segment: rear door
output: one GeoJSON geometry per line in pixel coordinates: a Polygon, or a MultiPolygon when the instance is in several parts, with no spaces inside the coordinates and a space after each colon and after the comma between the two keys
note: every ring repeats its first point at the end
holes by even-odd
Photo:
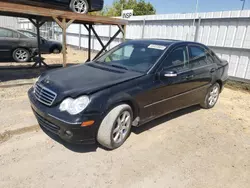
{"type": "Polygon", "coordinates": [[[12,51],[17,45],[19,41],[19,37],[17,33],[12,31],[8,29],[2,28],[0,28],[0,54],[2,58],[8,58],[12,57],[12,51]]]}
{"type": "Polygon", "coordinates": [[[190,61],[189,62],[189,68],[192,70],[193,74],[193,78],[191,78],[193,90],[194,88],[197,92],[197,98],[198,100],[202,100],[207,90],[207,88],[211,85],[212,81],[216,74],[217,66],[207,49],[206,50],[203,46],[192,44],[191,43],[188,47],[190,61]]]}

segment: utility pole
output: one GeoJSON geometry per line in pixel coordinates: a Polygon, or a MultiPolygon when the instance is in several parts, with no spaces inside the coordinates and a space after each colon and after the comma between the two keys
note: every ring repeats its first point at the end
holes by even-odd
{"type": "Polygon", "coordinates": [[[242,10],[244,10],[245,5],[245,1],[247,0],[239,0],[243,2],[242,6],[242,10]]]}
{"type": "Polygon", "coordinates": [[[191,36],[192,36],[196,35],[194,34],[195,30],[194,25],[195,27],[195,22],[198,11],[199,4],[199,0],[196,0],[196,5],[195,14],[193,22],[193,30],[191,36]]]}

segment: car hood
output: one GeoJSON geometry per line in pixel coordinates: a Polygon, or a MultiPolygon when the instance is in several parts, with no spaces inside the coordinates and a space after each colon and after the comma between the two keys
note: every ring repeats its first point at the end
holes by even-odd
{"type": "Polygon", "coordinates": [[[112,86],[129,80],[137,78],[143,75],[143,73],[141,73],[114,68],[106,65],[100,65],[96,63],[88,63],[86,64],[78,65],[60,69],[48,72],[41,76],[40,83],[46,87],[54,91],[63,97],[68,96],[75,97],[79,95],[86,94],[90,94],[98,91],[112,86]]]}

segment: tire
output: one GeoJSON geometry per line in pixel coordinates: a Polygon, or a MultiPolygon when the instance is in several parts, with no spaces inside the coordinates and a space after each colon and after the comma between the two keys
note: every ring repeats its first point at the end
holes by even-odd
{"type": "Polygon", "coordinates": [[[200,106],[206,109],[209,109],[214,107],[218,100],[220,92],[220,88],[221,89],[219,84],[217,83],[216,83],[209,88],[204,100],[200,105],[202,105],[200,106]]]}
{"type": "Polygon", "coordinates": [[[53,47],[51,51],[51,53],[55,54],[59,54],[61,51],[62,50],[58,47],[53,47]]]}
{"type": "Polygon", "coordinates": [[[130,106],[126,104],[122,104],[114,108],[106,115],[101,124],[98,131],[97,136],[97,141],[103,146],[109,149],[115,149],[119,147],[125,142],[128,137],[130,133],[132,124],[133,116],[132,110],[130,106]]]}
{"type": "Polygon", "coordinates": [[[14,50],[12,54],[13,59],[17,62],[29,62],[31,58],[31,54],[30,53],[27,49],[23,48],[18,48],[14,50]]]}
{"type": "Polygon", "coordinates": [[[70,5],[70,9],[74,12],[82,14],[87,14],[89,10],[89,4],[87,0],[71,0],[70,5]]]}

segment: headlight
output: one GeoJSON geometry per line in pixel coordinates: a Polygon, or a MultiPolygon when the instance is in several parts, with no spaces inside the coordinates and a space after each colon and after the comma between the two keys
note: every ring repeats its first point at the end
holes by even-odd
{"type": "Polygon", "coordinates": [[[62,111],[67,111],[69,114],[74,115],[78,114],[84,110],[88,105],[90,101],[89,97],[87,96],[82,96],[76,99],[68,98],[63,101],[60,105],[59,110],[62,111]]]}

